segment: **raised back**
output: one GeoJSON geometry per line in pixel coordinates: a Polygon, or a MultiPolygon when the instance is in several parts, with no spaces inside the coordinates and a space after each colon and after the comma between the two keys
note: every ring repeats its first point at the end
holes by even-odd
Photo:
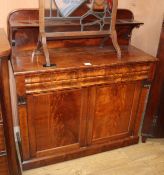
{"type": "Polygon", "coordinates": [[[99,37],[103,38],[101,42],[100,46],[103,47],[105,41],[111,36],[112,43],[117,53],[118,58],[121,58],[121,51],[117,41],[117,35],[115,27],[116,21],[116,17],[118,2],[118,0],[92,0],[88,6],[88,1],[82,0],[71,1],[55,0],[45,1],[47,0],[39,0],[39,35],[37,47],[36,51],[33,52],[33,57],[37,53],[42,49],[47,63],[43,66],[47,67],[56,66],[50,63],[49,53],[47,43],[47,38],[54,39],[61,39],[88,38],[99,37]],[[64,26],[69,26],[70,24],[74,26],[80,25],[80,30],[76,30],[73,26],[71,31],[67,31],[67,29],[63,31],[55,31],[54,26],[58,23],[63,23],[64,26]],[[77,9],[85,2],[88,10],[79,16],[73,16],[72,13],[77,9]],[[53,5],[55,10],[57,8],[57,12],[54,17],[53,9],[53,5]],[[50,12],[48,16],[45,15],[48,10],[50,12]],[[47,5],[47,2],[50,2],[50,5],[47,5]],[[99,26],[99,29],[96,29],[97,25],[99,26]],[[107,25],[107,28],[104,26],[107,25]],[[92,28],[89,27],[92,26],[92,28]],[[88,28],[90,29],[85,29],[88,28]]]}
{"type": "MultiPolygon", "coordinates": [[[[12,50],[34,50],[36,46],[38,38],[39,30],[39,10],[37,9],[19,9],[10,13],[8,17],[8,32],[9,40],[12,46],[12,50]]],[[[131,39],[131,35],[134,28],[139,27],[142,23],[135,21],[134,18],[133,14],[131,11],[124,9],[118,9],[117,14],[116,29],[118,37],[118,41],[119,45],[126,46],[130,44],[131,39]]],[[[50,41],[47,42],[49,48],[72,47],[77,46],[78,44],[79,47],[86,46],[96,46],[100,43],[101,39],[102,38],[79,38],[81,39],[77,39],[71,40],[69,39],[50,41]]],[[[62,25],[58,23],[55,27],[58,30],[64,29],[62,25]]],[[[106,42],[105,44],[110,45],[108,46],[112,45],[112,43],[110,37],[106,42]]],[[[77,15],[80,14],[81,10],[77,10],[76,13],[77,15]]],[[[80,7],[84,10],[87,8],[84,6],[80,7]]]]}

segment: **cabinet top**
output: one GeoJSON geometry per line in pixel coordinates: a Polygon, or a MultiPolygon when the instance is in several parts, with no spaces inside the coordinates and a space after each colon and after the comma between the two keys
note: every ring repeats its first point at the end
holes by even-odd
{"type": "Polygon", "coordinates": [[[9,56],[10,52],[10,45],[7,38],[5,31],[1,28],[0,29],[0,36],[1,40],[0,45],[0,57],[4,57],[9,56]]]}
{"type": "MultiPolygon", "coordinates": [[[[58,39],[53,42],[50,38],[48,41],[48,45],[50,56],[50,63],[58,65],[55,67],[48,67],[46,68],[42,66],[46,63],[43,54],[35,55],[35,57],[32,57],[32,53],[36,48],[38,37],[38,21],[39,15],[38,10],[27,9],[23,9],[12,12],[9,16],[8,21],[8,25],[10,42],[12,45],[12,54],[11,61],[13,69],[15,75],[26,74],[35,74],[53,72],[65,72],[67,73],[71,71],[84,71],[90,69],[94,70],[101,69],[105,71],[106,67],[109,68],[109,67],[121,65],[121,66],[135,64],[145,64],[157,61],[157,59],[136,48],[129,45],[132,31],[135,27],[139,27],[142,23],[135,21],[133,14],[130,10],[120,9],[117,12],[117,17],[116,28],[118,36],[118,42],[121,47],[122,54],[122,58],[118,59],[111,43],[111,39],[107,39],[107,40],[103,49],[98,46],[102,43],[102,38],[98,38],[74,39],[70,41],[69,38],[62,40],[58,39]]],[[[65,30],[64,24],[61,22],[55,24],[55,28],[65,30]]],[[[70,26],[74,25],[71,22],[70,26]]]]}
{"type": "Polygon", "coordinates": [[[122,65],[122,66],[126,65],[135,64],[141,64],[145,63],[156,62],[157,60],[158,59],[132,46],[126,47],[125,46],[121,48],[122,50],[122,58],[118,59],[115,53],[112,48],[110,50],[108,46],[107,46],[103,48],[97,47],[93,46],[95,47],[78,47],[62,48],[50,49],[50,56],[51,62],[57,65],[56,67],[52,67],[48,68],[43,67],[43,64],[45,64],[45,60],[43,55],[41,54],[32,58],[32,51],[28,50],[20,52],[21,51],[13,53],[13,55],[11,60],[14,73],[15,74],[17,75],[22,74],[41,73],[48,72],[53,72],[68,71],[80,69],[87,69],[107,67],[116,66],[122,65]]]}

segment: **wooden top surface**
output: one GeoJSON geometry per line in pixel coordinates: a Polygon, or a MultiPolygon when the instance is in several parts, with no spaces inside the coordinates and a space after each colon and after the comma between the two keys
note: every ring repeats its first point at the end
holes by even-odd
{"type": "Polygon", "coordinates": [[[114,50],[108,47],[101,48],[97,47],[78,47],[62,48],[50,49],[50,57],[51,63],[53,63],[57,64],[57,67],[53,67],[47,68],[43,67],[43,64],[45,64],[45,59],[43,55],[42,54],[34,57],[34,59],[32,59],[32,52],[31,50],[27,51],[24,51],[14,52],[11,60],[12,62],[13,69],[15,74],[24,74],[35,73],[57,71],[64,71],[74,69],[82,69],[96,67],[112,66],[117,65],[132,64],[139,63],[154,62],[158,59],[132,46],[128,46],[130,47],[126,47],[122,48],[122,58],[119,60],[114,50]],[[85,65],[85,63],[87,63],[90,65],[85,65]]]}
{"type": "Polygon", "coordinates": [[[5,31],[1,28],[0,29],[0,57],[5,57],[9,55],[10,53],[10,48],[11,50],[10,45],[7,38],[5,31]]]}

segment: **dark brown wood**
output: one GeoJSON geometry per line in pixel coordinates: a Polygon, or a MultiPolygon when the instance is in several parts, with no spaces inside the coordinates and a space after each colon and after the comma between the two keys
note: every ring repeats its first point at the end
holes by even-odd
{"type": "MultiPolygon", "coordinates": [[[[148,92],[144,90],[142,85],[145,80],[151,81],[153,76],[155,58],[133,47],[124,48],[122,61],[118,61],[114,53],[104,48],[103,50],[97,47],[89,47],[91,48],[80,47],[74,48],[71,52],[69,48],[64,48],[56,49],[55,59],[59,66],[54,69],[47,69],[42,66],[42,56],[39,56],[40,62],[30,61],[30,56],[29,52],[21,51],[14,52],[20,56],[18,57],[12,56],[12,64],[15,76],[16,76],[17,94],[21,95],[24,99],[19,107],[20,132],[22,142],[21,147],[23,168],[26,169],[73,158],[81,156],[88,155],[104,150],[103,147],[110,149],[123,146],[122,144],[136,143],[141,119],[145,104],[146,96],[148,92]],[[94,65],[86,66],[82,63],[89,62],[94,65]],[[126,139],[126,142],[119,142],[126,139]],[[118,139],[119,144],[116,144],[118,139]]],[[[53,50],[50,50],[51,55],[53,55],[53,50]]]]}
{"type": "MultiPolygon", "coordinates": [[[[123,57],[121,61],[115,59],[115,55],[112,49],[110,51],[109,47],[105,47],[102,49],[98,47],[81,47],[65,48],[55,49],[55,56],[52,48],[50,51],[50,55],[53,63],[53,57],[55,57],[58,65],[57,69],[51,68],[47,69],[42,66],[43,63],[45,63],[44,57],[40,54],[36,60],[31,59],[32,51],[14,51],[12,62],[13,67],[16,75],[22,75],[19,78],[25,74],[33,74],[37,76],[31,80],[32,77],[29,76],[29,79],[25,80],[25,78],[25,76],[21,82],[21,87],[19,87],[19,93],[23,95],[23,90],[28,89],[28,84],[33,82],[38,83],[40,79],[44,80],[46,85],[51,78],[48,74],[45,74],[43,78],[42,75],[36,74],[34,73],[40,73],[53,72],[53,81],[65,80],[65,83],[70,81],[68,79],[72,77],[77,78],[81,76],[85,77],[85,76],[89,77],[90,76],[94,78],[95,75],[101,76],[105,76],[106,72],[103,71],[106,70],[109,75],[113,73],[114,70],[118,71],[122,74],[126,70],[131,75],[135,71],[135,67],[131,66],[133,61],[137,66],[137,70],[142,72],[141,76],[148,71],[150,71],[148,76],[145,76],[145,78],[149,77],[151,80],[153,73],[153,66],[149,65],[145,65],[143,69],[140,66],[141,62],[143,64],[150,63],[154,61],[154,57],[139,50],[131,46],[129,47],[122,47],[123,57]],[[119,71],[120,66],[124,66],[126,62],[128,65],[123,69],[119,71]],[[83,64],[87,62],[91,62],[91,66],[86,66],[83,64]],[[79,69],[85,70],[84,76],[79,69]],[[27,81],[27,86],[26,88],[23,81],[27,81]],[[64,61],[67,57],[68,62],[64,61]],[[100,71],[96,74],[97,69],[100,71]],[[19,53],[19,57],[15,56],[19,53]],[[72,57],[75,53],[76,57],[72,57]],[[66,73],[70,70],[70,74],[66,73]],[[93,68],[94,72],[91,72],[93,68]]],[[[119,77],[122,75],[118,74],[117,76],[119,77]]],[[[139,78],[138,74],[135,78],[139,78]]],[[[42,88],[45,89],[44,85],[42,88]]],[[[83,81],[83,79],[80,80],[83,81]]],[[[67,86],[67,84],[64,85],[67,86]]],[[[101,81],[101,77],[100,78],[101,81]]]]}
{"type": "Polygon", "coordinates": [[[138,89],[137,84],[138,83],[120,83],[122,84],[117,83],[117,84],[99,87],[96,88],[96,96],[94,110],[94,117],[92,122],[90,123],[93,123],[92,130],[92,144],[101,143],[109,141],[116,139],[120,139],[126,137],[131,136],[133,129],[134,125],[134,121],[138,104],[138,100],[140,93],[140,86],[138,89]],[[128,97],[128,100],[124,100],[127,99],[128,97]]]}
{"type": "MultiPolygon", "coordinates": [[[[46,19],[45,21],[46,13],[46,4],[44,0],[39,0],[39,33],[38,42],[37,46],[36,51],[33,52],[33,58],[42,48],[46,62],[43,66],[48,67],[56,66],[56,64],[52,64],[50,58],[49,52],[48,50],[47,39],[50,38],[55,40],[59,38],[66,39],[68,38],[71,39],[77,38],[75,39],[83,38],[88,39],[89,37],[93,38],[95,35],[95,37],[100,36],[109,38],[110,36],[113,46],[117,52],[117,56],[120,60],[121,56],[121,51],[119,45],[118,46],[116,27],[116,17],[118,4],[118,0],[112,0],[112,4],[109,24],[108,29],[104,30],[103,28],[104,24],[103,25],[105,16],[103,17],[102,18],[98,25],[100,25],[101,30],[96,30],[86,31],[82,29],[82,25],[80,30],[74,31],[68,31],[66,30],[67,26],[67,23],[73,23],[67,19],[67,20],[64,25],[65,25],[65,31],[63,32],[60,31],[58,32],[53,29],[50,31],[46,30],[46,19]]],[[[95,14],[95,10],[100,10],[100,9],[105,11],[106,5],[106,1],[102,0],[101,3],[99,0],[99,6],[97,6],[97,0],[91,0],[90,5],[93,6],[88,8],[87,12],[80,16],[80,21],[83,15],[84,19],[85,18],[92,16],[94,13],[94,18],[96,15],[99,19],[100,18],[99,16],[95,14]]],[[[102,46],[105,41],[104,39],[101,45],[102,46]]],[[[93,22],[91,22],[95,24],[97,23],[93,22]]],[[[110,8],[109,6],[106,8],[110,8]]],[[[53,21],[53,20],[54,19],[50,20],[53,21]]],[[[84,28],[84,23],[83,26],[84,28]]]]}
{"type": "Polygon", "coordinates": [[[1,102],[0,105],[0,122],[1,124],[3,120],[2,119],[1,106],[1,102]]]}
{"type": "Polygon", "coordinates": [[[19,118],[20,126],[20,130],[21,132],[20,133],[22,137],[21,143],[23,146],[20,145],[20,147],[21,151],[20,151],[22,154],[23,160],[28,160],[30,157],[29,139],[28,133],[28,129],[24,131],[23,132],[24,128],[28,128],[27,121],[27,119],[26,106],[22,105],[19,105],[18,108],[19,118]]]}
{"type": "Polygon", "coordinates": [[[24,170],[26,170],[39,167],[42,166],[48,165],[54,163],[62,162],[63,161],[67,161],[72,159],[79,158],[85,156],[93,155],[94,154],[99,153],[110,150],[118,148],[123,147],[130,145],[137,144],[139,140],[139,137],[134,136],[134,137],[122,139],[118,139],[114,141],[110,142],[110,144],[103,144],[93,145],[89,147],[84,147],[78,150],[71,151],[68,153],[66,155],[64,151],[62,154],[57,154],[53,156],[49,156],[45,158],[46,157],[42,157],[37,159],[31,159],[33,160],[23,162],[23,166],[24,170]]]}
{"type": "MultiPolygon", "coordinates": [[[[3,124],[0,132],[1,132],[0,137],[3,137],[3,131],[5,139],[4,138],[0,138],[0,139],[4,141],[5,140],[5,150],[2,151],[2,154],[0,151],[0,174],[7,175],[20,175],[21,173],[17,157],[15,141],[14,137],[13,126],[12,116],[11,105],[11,101],[9,85],[9,79],[8,60],[10,52],[10,46],[4,31],[0,28],[0,36],[1,40],[0,49],[0,79],[1,105],[3,124]]],[[[4,145],[0,148],[4,149],[4,145]]]]}
{"type": "Polygon", "coordinates": [[[36,10],[21,10],[12,13],[9,17],[9,25],[10,41],[14,43],[12,50],[11,64],[17,88],[15,94],[18,100],[18,117],[20,128],[20,149],[22,164],[24,170],[62,161],[93,154],[137,143],[139,139],[139,130],[149,91],[146,87],[145,82],[151,83],[153,78],[157,59],[132,46],[129,46],[132,30],[134,27],[138,27],[141,23],[134,22],[132,13],[126,10],[122,10],[122,15],[118,15],[122,21],[117,25],[118,35],[118,40],[122,47],[122,59],[118,60],[111,45],[111,41],[107,41],[103,49],[96,45],[101,42],[99,38],[83,39],[48,41],[50,59],[51,63],[56,63],[58,67],[44,68],[45,60],[42,54],[37,56],[37,58],[32,58],[32,53],[36,45],[38,34],[38,25],[19,25],[21,20],[26,20],[30,17],[34,20],[38,20],[38,15],[36,10]]]}
{"type": "Polygon", "coordinates": [[[7,156],[4,156],[0,155],[0,174],[5,175],[10,175],[8,167],[9,166],[7,162],[7,156]]]}
{"type": "Polygon", "coordinates": [[[5,140],[4,135],[3,126],[4,125],[0,124],[0,153],[5,151],[6,150],[5,145],[5,140]]]}
{"type": "Polygon", "coordinates": [[[30,143],[31,157],[35,157],[46,156],[62,152],[66,150],[70,151],[73,149],[77,149],[81,146],[80,143],[84,144],[82,141],[84,140],[84,136],[79,132],[85,129],[80,127],[84,126],[85,116],[81,115],[81,111],[86,110],[82,108],[82,103],[84,104],[83,100],[87,100],[83,96],[83,90],[76,89],[78,90],[73,90],[60,92],[40,94],[36,95],[28,96],[28,102],[27,100],[28,108],[28,121],[29,135],[30,143]]]}
{"type": "Polygon", "coordinates": [[[163,25],[161,33],[161,37],[160,41],[159,46],[157,57],[159,58],[159,62],[157,66],[157,70],[156,73],[155,78],[152,85],[150,96],[148,104],[144,122],[143,126],[142,135],[144,138],[144,140],[149,137],[163,137],[164,139],[164,112],[163,108],[164,102],[164,62],[164,22],[163,25]]]}
{"type": "MultiPolygon", "coordinates": [[[[8,21],[8,34],[10,42],[11,43],[22,48],[26,47],[26,49],[35,49],[38,38],[39,25],[38,23],[39,15],[39,11],[36,9],[20,9],[22,10],[17,10],[9,14],[8,21]],[[20,39],[21,36],[21,41],[20,39]]],[[[122,9],[118,9],[117,14],[116,28],[118,37],[118,41],[119,45],[128,45],[131,38],[131,36],[133,28],[140,26],[142,23],[135,21],[132,13],[128,10],[122,9]]],[[[100,44],[100,39],[94,40],[94,42],[93,43],[93,39],[78,39],[80,40],[75,40],[69,41],[71,40],[56,41],[54,45],[51,47],[66,47],[64,46],[70,47],[74,45],[82,46],[86,45],[90,46],[94,45],[95,46],[100,44]]],[[[56,24],[57,31],[58,30],[64,31],[62,26],[61,28],[61,24],[56,24]]],[[[110,38],[107,42],[107,44],[111,44],[110,38]]]]}
{"type": "Polygon", "coordinates": [[[144,116],[147,105],[147,101],[149,93],[150,87],[150,83],[148,87],[147,84],[145,87],[145,82],[143,82],[142,87],[141,93],[140,95],[140,99],[139,103],[138,110],[136,118],[137,120],[135,122],[135,128],[133,132],[134,132],[134,136],[135,135],[139,132],[137,131],[141,131],[141,122],[144,116]]]}

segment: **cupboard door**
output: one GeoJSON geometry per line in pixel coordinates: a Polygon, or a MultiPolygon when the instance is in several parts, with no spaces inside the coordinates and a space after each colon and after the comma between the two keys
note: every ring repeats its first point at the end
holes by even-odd
{"type": "Polygon", "coordinates": [[[139,98],[140,97],[141,87],[141,82],[133,82],[131,83],[126,83],[114,84],[102,86],[97,86],[92,88],[90,92],[90,101],[91,107],[90,109],[88,119],[90,116],[90,121],[88,127],[88,142],[89,144],[106,142],[111,140],[124,138],[132,135],[133,133],[133,128],[137,111],[139,98]]]}
{"type": "Polygon", "coordinates": [[[27,106],[28,110],[28,117],[30,148],[31,157],[38,157],[50,155],[58,153],[63,153],[74,150],[78,149],[80,147],[85,145],[85,139],[86,113],[85,115],[86,107],[87,91],[84,89],[76,89],[74,90],[70,90],[54,92],[50,93],[31,95],[28,96],[27,106]]]}

